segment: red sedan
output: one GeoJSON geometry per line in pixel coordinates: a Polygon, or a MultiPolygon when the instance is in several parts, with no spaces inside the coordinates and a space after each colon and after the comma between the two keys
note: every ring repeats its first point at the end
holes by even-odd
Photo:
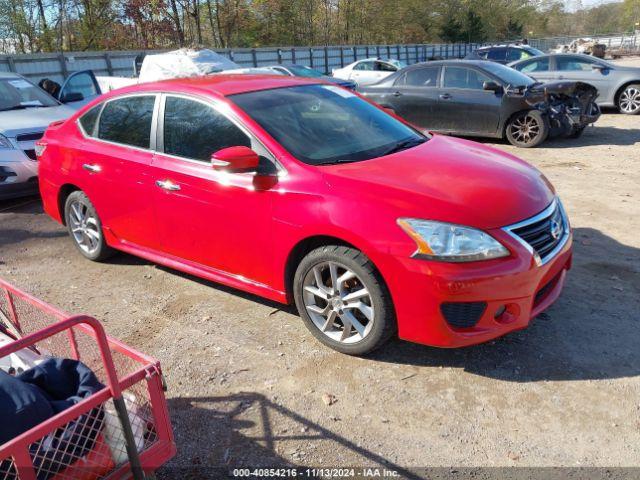
{"type": "Polygon", "coordinates": [[[538,170],[510,154],[465,140],[424,134],[346,89],[313,81],[289,77],[218,75],[145,84],[115,91],[94,101],[65,122],[52,125],[38,147],[40,159],[40,187],[46,213],[66,225],[79,252],[91,260],[104,260],[114,249],[284,303],[294,302],[305,324],[318,340],[343,353],[363,354],[381,345],[397,332],[400,338],[435,346],[458,347],[483,342],[523,327],[558,298],[571,262],[571,231],[565,212],[551,185],[538,170]]]}

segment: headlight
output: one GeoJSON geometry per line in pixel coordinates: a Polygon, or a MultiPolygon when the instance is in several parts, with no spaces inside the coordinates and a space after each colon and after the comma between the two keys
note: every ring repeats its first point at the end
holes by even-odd
{"type": "Polygon", "coordinates": [[[485,260],[502,257],[509,255],[508,250],[491,236],[477,229],[441,222],[406,218],[402,218],[397,221],[399,226],[416,242],[418,249],[414,255],[431,259],[452,262],[463,262],[485,260]]]}
{"type": "Polygon", "coordinates": [[[0,134],[0,149],[12,149],[14,148],[12,144],[9,142],[8,138],[0,134]]]}

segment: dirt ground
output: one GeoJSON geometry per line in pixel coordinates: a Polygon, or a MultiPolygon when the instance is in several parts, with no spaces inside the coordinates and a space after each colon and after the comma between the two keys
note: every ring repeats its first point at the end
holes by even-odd
{"type": "Polygon", "coordinates": [[[37,198],[0,203],[0,276],[68,311],[88,313],[102,320],[109,333],[161,360],[169,387],[168,400],[179,454],[159,475],[164,478],[216,476],[213,467],[306,465],[321,466],[388,466],[409,477],[408,469],[417,467],[536,466],[640,467],[640,179],[640,118],[608,112],[579,139],[551,141],[541,148],[525,150],[498,143],[498,147],[519,155],[541,169],[556,187],[568,211],[575,233],[574,265],[560,300],[527,329],[486,345],[457,350],[442,350],[396,341],[367,359],[342,356],[318,344],[291,309],[121,254],[103,264],[87,262],[75,250],[64,228],[44,215],[37,198]],[[336,397],[330,406],[322,400],[326,393],[336,397]]]}

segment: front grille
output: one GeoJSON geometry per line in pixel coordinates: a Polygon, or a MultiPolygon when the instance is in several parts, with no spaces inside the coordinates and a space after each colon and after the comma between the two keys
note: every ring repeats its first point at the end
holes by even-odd
{"type": "Polygon", "coordinates": [[[40,132],[36,132],[24,134],[17,135],[16,138],[17,142],[35,141],[40,139],[44,136],[44,131],[40,132]]]}
{"type": "Polygon", "coordinates": [[[445,319],[449,325],[455,328],[470,328],[476,325],[484,313],[487,307],[487,302],[449,302],[441,304],[441,311],[445,319]]]}
{"type": "Polygon", "coordinates": [[[555,199],[551,206],[541,213],[528,220],[507,228],[513,234],[526,243],[539,257],[542,263],[549,258],[556,248],[565,240],[568,226],[558,201],[555,199]]]}
{"type": "Polygon", "coordinates": [[[24,152],[31,160],[36,161],[37,161],[37,157],[36,153],[34,149],[27,149],[29,150],[24,150],[24,152]]]}

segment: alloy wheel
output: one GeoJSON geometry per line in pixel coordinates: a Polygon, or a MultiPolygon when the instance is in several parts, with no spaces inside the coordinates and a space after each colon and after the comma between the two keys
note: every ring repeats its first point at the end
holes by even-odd
{"type": "Polygon", "coordinates": [[[624,90],[620,96],[619,103],[620,109],[625,113],[634,113],[640,110],[640,89],[635,86],[629,86],[624,90]]]}
{"type": "Polygon", "coordinates": [[[90,255],[94,254],[99,248],[101,240],[101,232],[99,228],[97,218],[88,205],[79,201],[73,201],[69,207],[69,221],[73,238],[82,251],[90,255]]]}
{"type": "Polygon", "coordinates": [[[541,126],[536,118],[528,114],[515,119],[509,127],[512,137],[518,142],[524,144],[532,143],[541,133],[541,126]]]}
{"type": "Polygon", "coordinates": [[[368,289],[356,273],[341,263],[330,261],[315,264],[307,273],[303,282],[303,298],[304,306],[315,326],[325,335],[335,341],[342,343],[353,343],[361,341],[368,335],[372,328],[375,320],[375,312],[371,296],[368,289]]]}

